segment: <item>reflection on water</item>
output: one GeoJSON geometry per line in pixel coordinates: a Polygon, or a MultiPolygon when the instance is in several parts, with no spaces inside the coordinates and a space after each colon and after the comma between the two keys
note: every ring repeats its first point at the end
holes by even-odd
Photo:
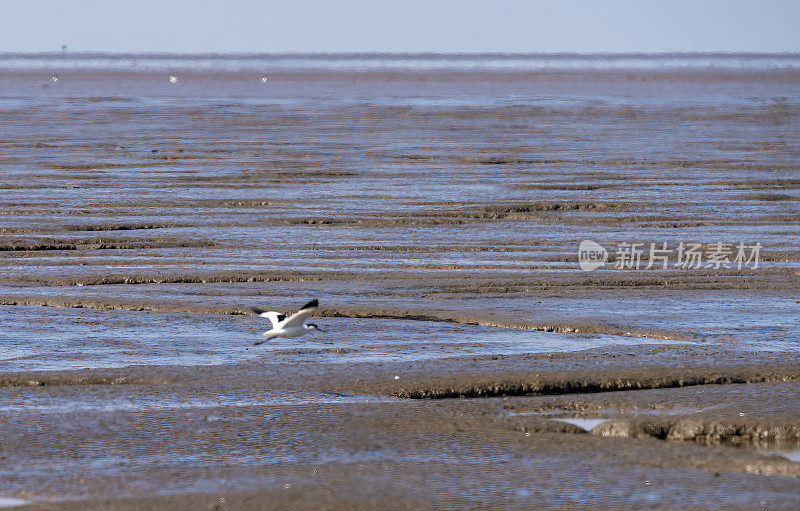
{"type": "Polygon", "coordinates": [[[585,431],[589,432],[595,427],[599,425],[612,420],[613,419],[599,419],[577,418],[557,418],[552,420],[554,420],[574,425],[579,427],[585,431]]]}
{"type": "Polygon", "coordinates": [[[5,348],[0,357],[0,372],[111,367],[134,365],[201,365],[231,363],[257,359],[291,363],[324,362],[407,361],[462,356],[478,356],[502,354],[569,352],[614,345],[671,344],[676,342],[619,335],[558,333],[425,321],[356,318],[321,318],[315,321],[327,331],[293,339],[276,338],[256,347],[252,345],[268,325],[261,317],[205,314],[145,312],[6,306],[0,308],[0,317],[4,326],[0,341],[5,348]]]}
{"type": "Polygon", "coordinates": [[[87,327],[89,312],[64,313],[69,320],[47,324],[46,314],[16,315],[2,339],[6,367],[92,367],[105,364],[230,362],[273,351],[282,358],[320,361],[430,358],[466,354],[559,351],[630,342],[642,331],[745,349],[797,351],[800,319],[794,278],[800,267],[797,217],[800,109],[796,55],[414,56],[201,56],[7,55],[0,55],[0,68],[46,69],[46,73],[7,72],[0,95],[1,150],[0,303],[85,305],[160,310],[233,311],[255,303],[284,303],[293,296],[314,296],[331,305],[409,310],[424,315],[430,306],[513,323],[593,326],[597,332],[634,334],[615,338],[403,323],[341,321],[329,337],[245,350],[258,326],[249,319],[176,315],[138,333],[141,323],[126,320],[87,327]],[[604,243],[763,243],[760,269],[620,270],[609,267],[586,275],[577,267],[577,246],[585,238],[604,243]],[[508,73],[497,70],[563,69],[557,72],[508,73]],[[51,81],[59,65],[76,70],[51,81]],[[359,72],[363,70],[408,69],[420,72],[359,72]],[[428,71],[430,67],[457,69],[458,73],[428,71]]]}
{"type": "MultiPolygon", "coordinates": [[[[56,399],[46,393],[28,392],[16,396],[11,393],[0,393],[0,407],[4,414],[25,413],[37,413],[144,412],[180,410],[230,410],[238,408],[274,407],[282,409],[295,406],[348,404],[394,402],[400,399],[390,397],[374,396],[334,395],[330,393],[308,394],[288,392],[271,395],[249,396],[244,397],[236,394],[216,393],[209,395],[182,395],[180,391],[162,395],[151,389],[144,388],[133,390],[126,394],[94,396],[91,391],[66,399],[56,399]]],[[[209,415],[207,420],[220,420],[219,416],[209,415]]]]}
{"type": "Polygon", "coordinates": [[[20,499],[5,497],[0,496],[0,507],[11,507],[22,506],[30,504],[28,501],[20,499]]]}
{"type": "Polygon", "coordinates": [[[758,452],[765,454],[772,454],[777,455],[783,457],[788,460],[796,463],[800,463],[800,450],[777,449],[779,450],[762,450],[758,452]]]}
{"type": "MultiPolygon", "coordinates": [[[[407,361],[458,356],[566,352],[607,346],[674,343],[677,338],[705,344],[726,363],[747,360],[747,350],[777,349],[790,363],[800,346],[796,274],[800,269],[797,203],[800,198],[800,58],[796,55],[269,56],[31,55],[1,55],[0,127],[0,325],[0,372],[147,364],[193,366],[258,360],[249,368],[307,365],[323,374],[349,370],[336,362],[407,361]],[[586,238],[610,245],[625,242],[763,243],[763,264],[758,270],[630,271],[609,268],[585,275],[577,267],[577,246],[586,238]],[[316,318],[329,333],[253,346],[267,326],[262,318],[229,314],[253,305],[286,310],[316,296],[335,318],[316,318]],[[551,332],[483,326],[489,324],[558,330],[551,332]]],[[[579,508],[602,499],[609,508],[758,507],[765,493],[778,505],[796,502],[797,490],[782,478],[638,464],[567,447],[535,448],[460,442],[473,434],[425,435],[400,449],[405,410],[438,403],[402,403],[397,428],[379,428],[380,413],[361,436],[349,434],[347,416],[392,406],[373,397],[282,391],[242,383],[242,388],[203,379],[202,369],[174,385],[75,385],[3,388],[2,493],[21,497],[33,489],[48,499],[283,489],[285,484],[324,486],[316,464],[336,465],[352,482],[362,465],[392,495],[452,496],[463,507],[536,507],[556,493],[579,508]]],[[[589,427],[609,417],[567,412],[547,415],[589,427]]]]}

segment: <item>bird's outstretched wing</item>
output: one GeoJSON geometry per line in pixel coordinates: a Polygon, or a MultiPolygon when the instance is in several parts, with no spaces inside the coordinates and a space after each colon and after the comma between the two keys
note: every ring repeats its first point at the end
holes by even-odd
{"type": "Polygon", "coordinates": [[[286,319],[286,315],[278,312],[272,311],[267,311],[254,307],[250,307],[251,310],[260,316],[269,319],[271,323],[273,328],[277,328],[280,323],[286,319]]]}
{"type": "Polygon", "coordinates": [[[318,308],[318,300],[314,299],[303,306],[299,311],[288,317],[282,325],[283,328],[288,328],[297,327],[303,324],[306,318],[312,315],[318,308]]]}

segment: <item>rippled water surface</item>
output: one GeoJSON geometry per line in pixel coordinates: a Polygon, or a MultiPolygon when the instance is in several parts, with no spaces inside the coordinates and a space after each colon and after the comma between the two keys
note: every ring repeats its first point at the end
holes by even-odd
{"type": "Polygon", "coordinates": [[[163,353],[180,348],[183,364],[236,359],[253,325],[241,318],[203,317],[206,313],[246,312],[251,304],[285,311],[315,295],[330,316],[374,317],[377,330],[342,321],[339,332],[370,346],[364,357],[390,356],[397,339],[405,337],[433,343],[434,356],[574,348],[570,336],[480,329],[492,327],[529,327],[596,335],[714,340],[751,349],[793,350],[797,343],[800,255],[800,93],[796,55],[536,56],[215,56],[1,55],[0,60],[0,286],[2,303],[197,312],[158,323],[151,332],[138,326],[150,317],[137,311],[117,323],[84,309],[44,313],[66,321],[44,323],[37,308],[5,313],[4,360],[23,360],[31,350],[52,350],[47,367],[104,364],[111,353],[128,362],[151,363],[162,354],[127,355],[163,336],[163,353]],[[761,246],[758,264],[678,266],[678,248],[687,243],[761,246]],[[611,261],[588,274],[577,265],[577,245],[588,238],[608,249],[611,261]],[[642,243],[641,268],[616,268],[621,243],[642,243]],[[669,250],[668,267],[650,263],[651,245],[669,250]]]}
{"type": "Polygon", "coordinates": [[[720,440],[796,433],[796,360],[800,347],[800,61],[799,55],[176,55],[0,54],[0,505],[129,497],[134,506],[153,496],[193,494],[201,508],[224,508],[220,492],[256,492],[257,503],[317,494],[321,502],[374,503],[375,494],[406,508],[565,507],[657,508],[792,508],[797,499],[796,441],[769,454],[694,445],[702,430],[720,440]],[[317,297],[319,334],[252,345],[269,326],[248,307],[289,312],[317,297]],[[604,438],[549,419],[616,420],[625,416],[641,422],[641,438],[604,438]],[[578,245],[588,239],[609,253],[602,266],[587,273],[578,264],[578,245]],[[741,266],[732,261],[738,246],[759,247],[758,257],[741,266]],[[528,389],[579,394],[487,398],[528,389]],[[702,254],[702,264],[681,265],[678,258],[689,245],[702,254]],[[624,245],[642,250],[626,263],[624,245]],[[385,396],[440,396],[438,400],[390,398],[385,396]],[[686,441],[662,441],[660,431],[686,441]]]}
{"type": "Polygon", "coordinates": [[[498,354],[566,352],[609,346],[670,343],[669,341],[605,334],[569,334],[424,321],[372,319],[329,318],[318,322],[325,330],[299,339],[274,339],[253,347],[255,341],[262,341],[261,331],[269,329],[268,321],[259,318],[188,313],[179,314],[171,313],[16,307],[0,307],[0,317],[5,327],[0,338],[5,348],[0,358],[0,372],[117,367],[133,365],[203,365],[262,360],[278,363],[391,361],[408,361],[483,354],[498,354]]]}

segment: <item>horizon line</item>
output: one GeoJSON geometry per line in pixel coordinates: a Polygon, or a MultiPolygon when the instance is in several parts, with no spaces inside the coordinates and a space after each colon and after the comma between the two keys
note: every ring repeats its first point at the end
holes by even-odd
{"type": "Polygon", "coordinates": [[[458,52],[440,51],[418,52],[396,51],[307,51],[300,52],[288,51],[265,52],[257,51],[206,52],[156,51],[123,51],[119,52],[100,50],[66,50],[28,51],[0,51],[0,57],[14,56],[19,57],[89,56],[102,58],[123,57],[262,57],[404,57],[663,57],[667,56],[688,57],[743,57],[750,56],[773,57],[800,57],[800,51],[688,51],[684,50],[643,52],[631,51],[599,51],[585,52],[571,51],[549,52],[458,52]]]}

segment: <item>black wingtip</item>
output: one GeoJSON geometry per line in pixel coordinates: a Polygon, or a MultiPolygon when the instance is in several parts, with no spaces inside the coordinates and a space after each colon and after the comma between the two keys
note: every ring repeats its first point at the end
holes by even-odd
{"type": "Polygon", "coordinates": [[[300,310],[308,309],[310,308],[314,308],[318,307],[318,299],[314,299],[303,306],[300,310]]]}
{"type": "Polygon", "coordinates": [[[250,310],[256,314],[259,315],[267,311],[254,307],[250,307],[250,310]]]}

